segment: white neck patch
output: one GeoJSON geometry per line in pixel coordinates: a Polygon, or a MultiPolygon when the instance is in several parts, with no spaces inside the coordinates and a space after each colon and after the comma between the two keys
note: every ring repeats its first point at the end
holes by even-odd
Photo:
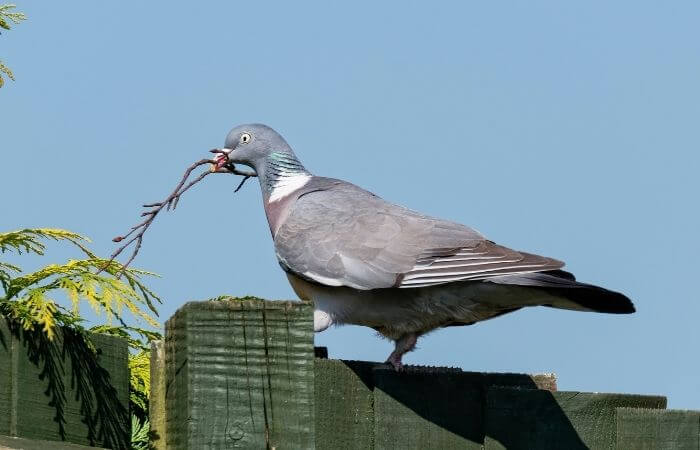
{"type": "Polygon", "coordinates": [[[307,184],[311,178],[311,176],[307,174],[298,174],[296,175],[284,176],[277,181],[271,191],[269,201],[274,202],[279,200],[287,196],[307,184]]]}

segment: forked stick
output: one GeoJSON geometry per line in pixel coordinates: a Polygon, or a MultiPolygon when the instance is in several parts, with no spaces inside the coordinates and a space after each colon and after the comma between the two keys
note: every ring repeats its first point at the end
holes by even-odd
{"type": "Polygon", "coordinates": [[[215,170],[209,170],[202,173],[192,181],[185,185],[186,182],[192,172],[196,167],[206,164],[213,164],[212,168],[216,166],[217,161],[212,159],[203,159],[189,166],[179,183],[171,194],[163,202],[152,203],[143,205],[144,208],[151,208],[140,215],[147,218],[131,228],[127,235],[114,237],[112,242],[120,242],[129,239],[111,255],[110,259],[100,271],[103,270],[110,265],[112,261],[128,247],[135,242],[134,250],[128,260],[122,266],[116,276],[121,275],[135,258],[139,251],[142,244],[144,234],[155,218],[158,213],[164,208],[167,210],[175,210],[182,194],[209,175],[213,173],[229,173],[243,176],[244,178],[238,186],[235,191],[236,192],[240,189],[245,181],[252,177],[257,177],[255,172],[239,170],[231,162],[225,166],[215,170]],[[133,234],[135,235],[128,239],[133,234]]]}

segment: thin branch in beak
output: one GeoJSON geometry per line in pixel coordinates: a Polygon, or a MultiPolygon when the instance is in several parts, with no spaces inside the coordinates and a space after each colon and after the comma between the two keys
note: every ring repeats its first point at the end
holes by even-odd
{"type": "Polygon", "coordinates": [[[246,174],[234,191],[234,193],[236,193],[241,189],[243,185],[251,176],[247,175],[246,174]]]}
{"type": "MultiPolygon", "coordinates": [[[[120,242],[126,240],[111,256],[109,261],[97,272],[99,273],[106,269],[126,248],[135,243],[132,253],[126,262],[117,273],[117,277],[120,277],[134,259],[140,250],[144,234],[160,211],[164,209],[168,210],[175,209],[183,193],[212,173],[229,173],[243,176],[244,178],[236,190],[237,191],[247,179],[258,176],[255,172],[243,171],[236,168],[232,163],[228,163],[226,167],[219,167],[212,171],[211,170],[203,172],[193,180],[186,184],[188,178],[195,168],[202,165],[209,164],[217,165],[218,161],[209,159],[203,159],[189,166],[180,181],[172,193],[161,202],[151,203],[142,205],[145,208],[150,208],[140,215],[146,219],[131,228],[129,232],[123,236],[118,236],[113,239],[113,242],[120,242]]],[[[214,149],[210,152],[222,155],[228,161],[228,154],[231,150],[214,149]]]]}
{"type": "Polygon", "coordinates": [[[247,178],[253,177],[257,177],[257,173],[254,171],[243,170],[239,169],[232,163],[228,163],[223,167],[215,172],[220,173],[229,173],[246,177],[247,178]]]}

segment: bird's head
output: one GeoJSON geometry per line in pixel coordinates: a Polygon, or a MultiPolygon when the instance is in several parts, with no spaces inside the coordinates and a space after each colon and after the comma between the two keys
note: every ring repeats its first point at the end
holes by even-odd
{"type": "Polygon", "coordinates": [[[274,129],[262,124],[247,124],[234,127],[228,134],[223,148],[212,150],[216,155],[216,170],[230,164],[244,164],[259,172],[266,158],[273,152],[288,152],[294,154],[286,141],[274,129]]]}

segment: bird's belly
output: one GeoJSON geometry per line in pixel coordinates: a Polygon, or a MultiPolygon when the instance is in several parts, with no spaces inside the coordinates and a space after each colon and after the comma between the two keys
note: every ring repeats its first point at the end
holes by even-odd
{"type": "Polygon", "coordinates": [[[302,300],[309,301],[313,301],[313,290],[314,286],[310,283],[292,274],[287,273],[287,277],[293,289],[298,297],[302,300]]]}
{"type": "Polygon", "coordinates": [[[474,300],[479,290],[464,284],[457,289],[445,288],[437,289],[431,288],[358,290],[346,287],[332,287],[308,282],[288,273],[289,281],[297,295],[304,300],[313,301],[315,309],[315,329],[319,332],[333,324],[354,324],[372,327],[389,337],[400,336],[408,332],[425,332],[444,325],[457,322],[471,323],[486,319],[498,312],[499,308],[486,306],[474,300]]]}

